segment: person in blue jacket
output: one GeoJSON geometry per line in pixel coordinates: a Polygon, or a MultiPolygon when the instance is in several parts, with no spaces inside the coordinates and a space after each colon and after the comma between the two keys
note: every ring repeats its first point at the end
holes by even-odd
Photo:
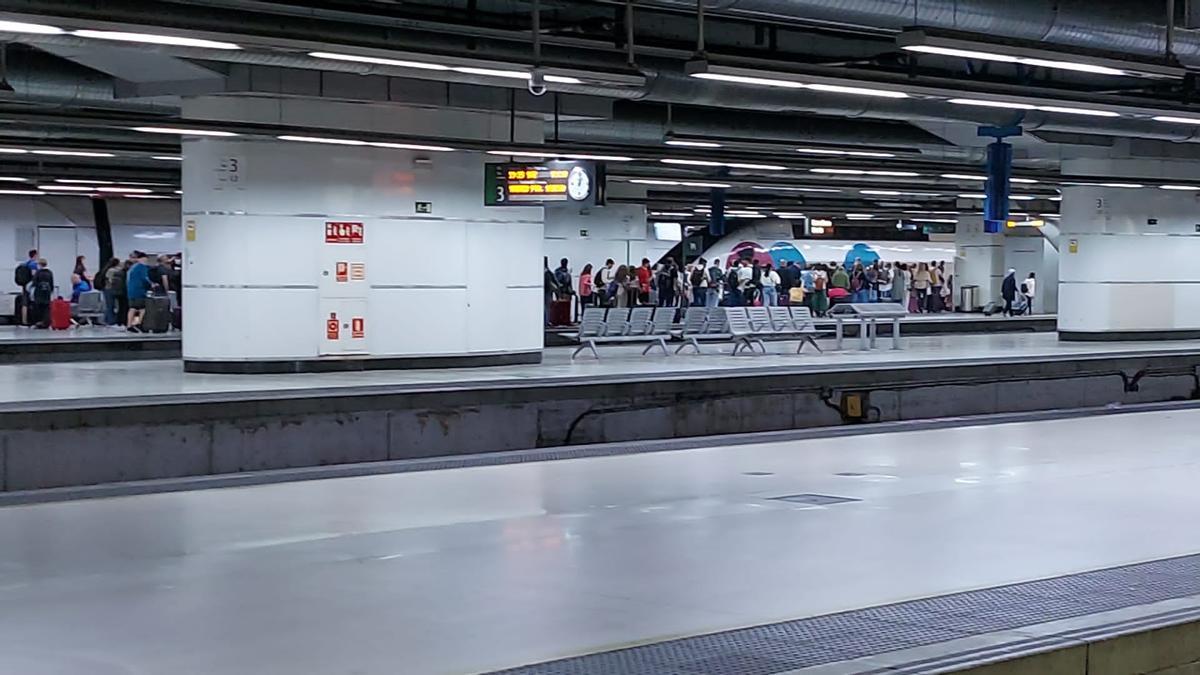
{"type": "Polygon", "coordinates": [[[151,288],[150,269],[146,262],[146,253],[135,251],[133,257],[135,261],[127,273],[126,282],[126,291],[129,301],[128,330],[132,332],[142,332],[140,326],[144,313],[149,292],[151,288]]]}

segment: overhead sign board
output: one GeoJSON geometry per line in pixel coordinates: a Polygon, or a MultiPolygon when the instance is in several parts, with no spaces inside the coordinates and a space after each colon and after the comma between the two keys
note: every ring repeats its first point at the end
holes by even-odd
{"type": "Polygon", "coordinates": [[[490,163],[485,165],[485,206],[526,206],[550,203],[572,203],[582,205],[595,205],[603,203],[604,187],[604,174],[603,165],[582,161],[547,160],[524,163],[490,163]]]}

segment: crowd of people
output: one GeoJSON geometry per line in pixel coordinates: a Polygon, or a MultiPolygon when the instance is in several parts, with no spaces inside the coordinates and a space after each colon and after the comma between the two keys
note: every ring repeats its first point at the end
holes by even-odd
{"type": "MultiPolygon", "coordinates": [[[[94,275],[88,270],[86,257],[81,255],[76,258],[70,281],[70,302],[78,304],[81,294],[98,291],[104,296],[104,324],[141,333],[141,323],[149,296],[175,294],[177,301],[182,302],[181,254],[158,256],[152,263],[146,252],[134,251],[124,261],[115,256],[106,261],[94,275]]],[[[49,308],[53,300],[63,296],[46,259],[39,256],[39,252],[34,248],[28,252],[28,259],[17,267],[15,274],[15,284],[20,287],[18,324],[38,328],[49,328],[49,308]]]]}
{"type": "MultiPolygon", "coordinates": [[[[670,257],[653,267],[647,258],[638,266],[618,265],[610,258],[598,269],[586,263],[575,280],[568,259],[563,258],[553,271],[545,264],[546,319],[550,324],[550,309],[554,301],[575,300],[576,314],[587,306],[625,307],[642,306],[748,306],[805,305],[820,317],[838,302],[868,303],[891,302],[904,304],[911,313],[935,313],[953,310],[954,278],[947,270],[944,262],[898,263],[875,261],[865,264],[859,259],[849,266],[838,263],[798,264],[787,260],[778,266],[746,258],[730,260],[723,268],[719,259],[708,261],[702,259],[680,266],[670,257]]],[[[1033,286],[1031,273],[1028,287],[1031,300],[1033,286]]]]}

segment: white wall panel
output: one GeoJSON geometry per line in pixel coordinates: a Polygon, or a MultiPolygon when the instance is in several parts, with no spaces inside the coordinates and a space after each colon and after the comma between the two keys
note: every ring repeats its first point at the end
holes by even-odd
{"type": "MultiPolygon", "coordinates": [[[[291,142],[238,142],[205,140],[186,143],[184,221],[196,221],[196,241],[187,244],[188,285],[317,286],[341,245],[324,244],[324,223],[328,220],[359,222],[364,224],[364,244],[346,245],[347,259],[365,260],[367,267],[366,348],[372,356],[442,356],[539,350],[541,346],[541,207],[483,207],[484,155],[465,153],[432,153],[428,162],[415,162],[418,153],[371,148],[337,147],[291,142]],[[237,159],[238,179],[235,185],[221,171],[237,159]],[[417,201],[433,203],[433,214],[415,214],[417,201]],[[530,325],[504,329],[516,317],[530,325]]],[[[288,331],[323,336],[325,318],[316,309],[290,317],[288,331]]],[[[185,303],[189,328],[216,307],[201,305],[196,310],[185,303]]],[[[317,349],[307,345],[297,358],[309,358],[317,349]]],[[[195,354],[185,342],[185,358],[195,354]]]]}
{"type": "Polygon", "coordinates": [[[371,289],[368,300],[368,344],[371,355],[378,356],[462,355],[468,353],[466,289],[371,289]]]}
{"type": "Polygon", "coordinates": [[[183,355],[189,359],[242,360],[313,358],[317,356],[321,324],[317,326],[320,309],[316,290],[278,289],[188,288],[184,305],[186,329],[183,333],[183,355]]]}

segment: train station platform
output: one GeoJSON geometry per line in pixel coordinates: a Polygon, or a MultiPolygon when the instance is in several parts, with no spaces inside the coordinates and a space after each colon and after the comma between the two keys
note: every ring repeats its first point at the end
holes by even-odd
{"type": "MultiPolygon", "coordinates": [[[[17,363],[79,361],[164,359],[181,357],[181,332],[158,334],[131,333],[111,327],[87,326],[64,331],[37,330],[9,325],[0,327],[0,364],[17,363]]],[[[1010,317],[943,313],[912,316],[905,320],[902,332],[907,335],[937,335],[1042,332],[1053,332],[1056,326],[1056,316],[1051,314],[1010,317]]],[[[546,329],[545,344],[551,347],[575,344],[569,336],[579,331],[576,327],[546,329]]],[[[847,324],[847,335],[857,336],[857,324],[847,324]]],[[[890,335],[890,324],[879,327],[882,335],[890,335]]]]}
{"type": "Polygon", "coordinates": [[[392,462],[588,444],[792,430],[1013,413],[1100,410],[1130,405],[1192,400],[1200,397],[1200,342],[1060,343],[1051,333],[905,338],[903,350],[858,351],[858,340],[846,341],[844,350],[795,354],[795,343],[768,343],[768,354],[730,356],[730,343],[708,344],[701,355],[641,356],[639,346],[605,346],[599,359],[571,360],[569,348],[549,348],[542,364],[483,368],[253,376],[184,373],[177,360],[14,364],[0,366],[0,488],[8,501],[45,490],[144,482],[185,478],[253,482],[273,472],[337,465],[361,472],[388,471],[392,462]]]}
{"type": "Polygon", "coordinates": [[[468,457],[437,470],[0,508],[0,541],[21,543],[0,548],[0,604],[15,611],[0,612],[0,673],[303,675],[375,673],[550,675],[832,675],[948,672],[1018,658],[1026,667],[982,672],[1058,675],[1157,673],[1200,660],[1196,623],[1200,601],[1199,468],[1194,441],[1200,410],[1071,419],[726,445],[715,439],[647,453],[628,443],[609,456],[560,459],[538,450],[492,464],[468,457]]]}

